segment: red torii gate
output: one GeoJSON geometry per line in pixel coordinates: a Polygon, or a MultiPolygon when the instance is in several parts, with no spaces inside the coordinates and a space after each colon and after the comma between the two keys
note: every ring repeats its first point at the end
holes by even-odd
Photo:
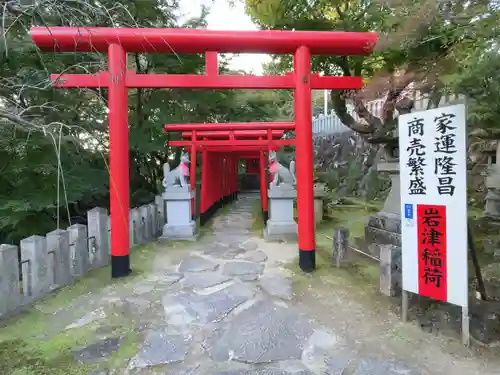
{"type": "MultiPolygon", "coordinates": [[[[197,154],[198,148],[203,152],[209,151],[230,154],[236,160],[244,158],[259,161],[259,169],[260,184],[261,206],[265,221],[268,217],[267,186],[266,159],[267,153],[265,152],[268,148],[279,149],[279,145],[275,141],[282,137],[285,129],[292,130],[295,124],[287,122],[264,123],[260,122],[253,123],[231,123],[209,124],[168,124],[163,127],[166,132],[178,132],[184,129],[191,129],[191,131],[182,131],[182,137],[187,140],[181,141],[169,141],[170,146],[182,146],[191,152],[191,160],[190,183],[192,191],[197,188],[195,179],[197,154]],[[222,138],[228,138],[229,142],[225,141],[223,148],[218,141],[222,138]],[[242,141],[251,138],[258,143],[253,141],[251,145],[242,141]],[[253,154],[249,154],[255,147],[259,147],[253,154]],[[269,130],[248,130],[265,128],[269,130]],[[284,130],[273,130],[269,128],[279,128],[284,130]],[[209,131],[215,127],[217,131],[209,131]],[[241,152],[247,152],[243,156],[241,152]]],[[[205,183],[205,188],[202,182],[201,212],[205,209],[206,194],[208,190],[205,177],[208,173],[207,167],[202,165],[202,179],[205,183]]],[[[214,210],[210,210],[207,215],[201,217],[200,222],[204,222],[207,218],[213,214],[214,210]]],[[[284,140],[278,143],[293,145],[295,140],[284,140]]],[[[203,155],[205,163],[209,162],[207,155],[203,155]]],[[[192,207],[194,213],[195,202],[193,198],[192,207]]],[[[247,159],[247,169],[249,164],[247,159]]]]}
{"type": "MultiPolygon", "coordinates": [[[[264,137],[268,137],[268,132],[264,130],[249,131],[249,130],[239,130],[235,131],[201,131],[196,133],[197,137],[204,139],[210,138],[211,139],[243,139],[264,137]]],[[[249,154],[245,155],[238,155],[238,159],[246,159],[246,170],[247,174],[258,174],[262,180],[262,175],[259,170],[259,166],[254,163],[255,161],[258,164],[260,157],[258,153],[254,153],[254,155],[249,154]]],[[[270,132],[273,139],[279,139],[283,136],[284,132],[283,130],[274,130],[270,132]]],[[[182,132],[182,136],[184,140],[192,139],[192,132],[182,132]]],[[[232,146],[229,150],[233,150],[232,146]]]]}
{"type": "Polygon", "coordinates": [[[129,180],[128,145],[128,88],[188,88],[295,89],[295,121],[298,125],[296,131],[297,175],[300,182],[297,187],[299,222],[299,263],[302,270],[309,272],[315,270],[315,252],[312,159],[312,134],[311,89],[361,89],[362,77],[321,77],[317,74],[311,74],[311,55],[370,55],[377,39],[377,33],[286,31],[220,31],[197,29],[75,27],[31,27],[32,39],[41,50],[48,52],[100,52],[108,54],[108,71],[95,74],[51,74],[56,87],[66,88],[85,87],[108,87],[108,106],[110,174],[111,254],[112,277],[126,276],[131,272],[129,254],[129,180]],[[281,76],[218,75],[217,53],[249,53],[294,54],[294,72],[281,76]],[[204,75],[188,74],[139,74],[127,70],[127,52],[138,53],[206,53],[206,71],[204,75]]]}

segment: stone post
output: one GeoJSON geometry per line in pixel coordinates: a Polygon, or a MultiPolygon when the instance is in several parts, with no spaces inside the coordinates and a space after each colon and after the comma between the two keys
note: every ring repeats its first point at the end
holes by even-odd
{"type": "Polygon", "coordinates": [[[365,229],[365,242],[368,246],[365,250],[375,257],[379,258],[380,252],[380,245],[385,245],[390,244],[401,247],[401,199],[399,169],[398,138],[384,139],[384,145],[381,151],[383,155],[377,166],[378,172],[387,172],[391,180],[391,187],[382,210],[374,215],[369,217],[368,223],[365,229]]]}
{"type": "Polygon", "coordinates": [[[106,208],[96,207],[88,211],[87,215],[88,221],[88,234],[90,242],[90,263],[92,268],[98,268],[109,264],[110,260],[110,245],[108,239],[109,238],[107,222],[107,212],[106,208]]]}
{"type": "Polygon", "coordinates": [[[153,238],[154,240],[158,238],[159,236],[159,229],[158,231],[159,225],[159,219],[158,208],[156,204],[157,203],[150,203],[149,205],[151,210],[152,224],[152,228],[153,238]]]}
{"type": "Polygon", "coordinates": [[[338,269],[345,260],[348,251],[349,237],[349,230],[345,228],[337,228],[334,232],[333,240],[332,253],[332,260],[338,269]]]}
{"type": "Polygon", "coordinates": [[[69,232],[61,229],[57,229],[48,233],[46,237],[47,245],[47,249],[49,256],[52,256],[53,262],[53,268],[52,268],[54,284],[59,287],[62,287],[71,283],[72,281],[71,262],[70,264],[71,259],[69,243],[69,232]]]}
{"type": "Polygon", "coordinates": [[[108,247],[110,253],[111,251],[111,220],[110,215],[107,216],[106,227],[107,231],[108,241],[109,246],[108,247]]]}
{"type": "Polygon", "coordinates": [[[155,240],[158,236],[157,235],[157,209],[155,204],[151,203],[147,205],[148,209],[148,216],[150,224],[150,232],[151,240],[155,240]]]}
{"type": "Polygon", "coordinates": [[[400,295],[402,290],[402,252],[401,247],[390,245],[380,245],[380,280],[379,289],[382,294],[392,297],[400,295]]]}
{"type": "Polygon", "coordinates": [[[135,224],[133,210],[132,208],[130,211],[129,209],[129,240],[131,249],[135,244],[136,242],[135,233],[136,235],[135,228],[135,224]]]}
{"type": "Polygon", "coordinates": [[[264,237],[266,241],[271,241],[293,239],[297,239],[298,227],[294,219],[294,201],[296,197],[296,190],[292,185],[283,183],[268,189],[269,211],[270,216],[266,224],[266,228],[264,232],[264,237]]]}
{"type": "Polygon", "coordinates": [[[487,177],[485,183],[487,190],[484,215],[489,218],[500,222],[500,141],[497,141],[496,148],[496,162],[492,164],[489,168],[487,177]]]}
{"type": "Polygon", "coordinates": [[[144,205],[139,207],[139,211],[141,215],[141,218],[144,224],[143,230],[143,234],[144,242],[148,242],[152,239],[151,212],[151,211],[148,205],[144,205]]]}
{"type": "Polygon", "coordinates": [[[157,212],[157,229],[156,227],[157,236],[160,234],[164,224],[165,224],[165,203],[161,195],[159,195],[155,197],[155,201],[157,212]]]}
{"type": "Polygon", "coordinates": [[[49,270],[49,259],[47,249],[46,238],[41,236],[32,236],[20,241],[23,282],[23,293],[27,298],[29,300],[39,299],[49,292],[52,281],[52,274],[49,270]]]}
{"type": "Polygon", "coordinates": [[[166,189],[162,196],[166,202],[166,223],[163,227],[163,231],[160,239],[167,240],[196,240],[199,234],[197,228],[196,222],[192,219],[191,200],[194,195],[188,184],[185,188],[179,187],[170,187],[166,189]]]}
{"type": "Polygon", "coordinates": [[[89,271],[90,266],[89,241],[87,231],[87,226],[80,224],[75,224],[68,227],[69,237],[69,242],[71,250],[72,267],[72,275],[75,277],[79,277],[84,275],[89,271]]]}
{"type": "Polygon", "coordinates": [[[314,186],[314,204],[315,220],[315,224],[320,224],[323,220],[323,200],[326,193],[325,189],[326,185],[322,183],[316,183],[314,186]]]}
{"type": "Polygon", "coordinates": [[[19,263],[18,250],[17,246],[12,245],[0,244],[0,297],[1,301],[0,306],[0,317],[1,317],[14,310],[21,304],[22,300],[20,290],[19,263]]]}
{"type": "Polygon", "coordinates": [[[143,231],[144,226],[140,210],[137,208],[135,208],[131,210],[132,221],[133,219],[134,224],[133,229],[134,227],[134,244],[140,244],[144,242],[144,229],[143,231]]]}

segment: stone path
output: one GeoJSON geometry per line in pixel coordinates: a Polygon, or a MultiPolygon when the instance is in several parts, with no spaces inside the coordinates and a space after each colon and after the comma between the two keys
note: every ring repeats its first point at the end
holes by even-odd
{"type": "MultiPolygon", "coordinates": [[[[296,252],[296,244],[267,244],[251,233],[253,196],[242,196],[231,208],[227,215],[214,218],[212,234],[178,253],[166,251],[157,257],[153,273],[119,286],[114,285],[103,289],[98,296],[83,296],[71,304],[72,316],[81,308],[81,316],[76,320],[65,322],[64,310],[53,318],[68,329],[97,323],[99,335],[93,339],[91,344],[74,350],[75,359],[85,364],[98,362],[110,357],[124,346],[128,336],[122,326],[132,326],[139,344],[122,364],[92,372],[92,374],[256,375],[418,375],[451,373],[456,374],[494,374],[484,368],[478,373],[471,367],[466,371],[453,371],[453,357],[439,354],[439,358],[428,357],[402,361],[379,350],[378,336],[366,336],[366,343],[358,340],[366,334],[357,329],[357,317],[341,316],[343,300],[336,301],[337,306],[328,311],[330,324],[321,326],[295,297],[291,273],[283,265],[292,260],[296,252]],[[451,372],[432,372],[432,363],[446,364],[451,372]],[[346,320],[352,329],[342,330],[339,325],[339,319],[346,320]]],[[[418,347],[401,340],[400,346],[407,347],[407,353],[418,351],[418,347]]],[[[313,297],[306,307],[315,310],[313,297]]]]}

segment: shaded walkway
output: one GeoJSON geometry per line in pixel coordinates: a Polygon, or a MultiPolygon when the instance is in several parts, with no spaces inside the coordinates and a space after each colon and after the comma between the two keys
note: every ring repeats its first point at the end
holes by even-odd
{"type": "Polygon", "coordinates": [[[302,295],[294,295],[292,286],[293,274],[286,266],[296,256],[296,244],[269,244],[251,232],[253,206],[259,194],[244,195],[224,214],[213,219],[213,232],[205,235],[200,242],[174,247],[170,244],[156,244],[151,272],[115,283],[92,293],[78,297],[53,311],[42,304],[36,308],[43,311],[48,323],[40,339],[40,345],[69,336],[81,338],[71,348],[72,357],[80,363],[71,373],[119,374],[230,375],[340,375],[499,374],[500,367],[493,367],[485,358],[477,359],[464,349],[453,354],[452,349],[460,346],[450,346],[443,340],[422,332],[410,325],[403,325],[380,305],[367,310],[365,303],[366,297],[345,286],[322,283],[304,291],[302,295]]]}

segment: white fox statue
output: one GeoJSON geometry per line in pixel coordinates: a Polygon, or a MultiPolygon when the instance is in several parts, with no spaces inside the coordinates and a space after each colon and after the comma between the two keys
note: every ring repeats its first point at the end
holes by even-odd
{"type": "Polygon", "coordinates": [[[288,184],[294,186],[296,185],[295,166],[295,161],[292,160],[290,163],[289,169],[284,166],[278,162],[276,152],[270,151],[268,157],[269,165],[269,169],[272,175],[271,187],[278,186],[282,184],[288,184]]]}
{"type": "Polygon", "coordinates": [[[184,153],[180,158],[180,162],[178,166],[171,171],[168,163],[163,164],[163,169],[164,177],[162,183],[165,189],[172,187],[188,188],[189,186],[188,182],[186,178],[189,174],[189,165],[190,161],[188,153],[184,153]]]}

